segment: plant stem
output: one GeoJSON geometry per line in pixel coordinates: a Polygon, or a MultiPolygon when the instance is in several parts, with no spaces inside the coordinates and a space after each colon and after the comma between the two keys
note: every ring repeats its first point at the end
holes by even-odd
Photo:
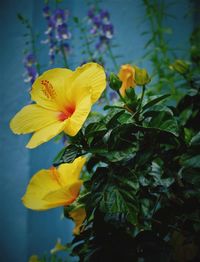
{"type": "Polygon", "coordinates": [[[38,74],[40,75],[40,64],[38,62],[37,55],[37,51],[35,43],[35,38],[33,28],[29,23],[30,34],[32,46],[32,51],[35,57],[36,61],[36,66],[38,74]]]}
{"type": "Polygon", "coordinates": [[[126,104],[126,101],[125,100],[121,94],[119,90],[117,92],[121,100],[126,104]]]}
{"type": "Polygon", "coordinates": [[[140,111],[141,113],[142,103],[143,101],[146,88],[146,87],[144,84],[142,87],[142,93],[140,101],[138,108],[138,109],[134,115],[135,119],[138,121],[139,121],[140,111]]]}
{"type": "Polygon", "coordinates": [[[116,71],[118,71],[118,65],[116,61],[116,59],[112,52],[110,45],[109,43],[108,46],[108,52],[112,61],[116,71]]]}
{"type": "Polygon", "coordinates": [[[63,58],[64,66],[66,68],[68,68],[67,56],[66,55],[63,45],[61,45],[61,50],[63,58]]]}
{"type": "Polygon", "coordinates": [[[146,87],[144,84],[142,87],[142,93],[139,106],[138,111],[140,113],[142,105],[142,103],[143,101],[146,88],[146,87]]]}
{"type": "Polygon", "coordinates": [[[93,58],[93,53],[90,48],[90,43],[87,35],[86,32],[85,28],[83,27],[82,26],[79,21],[78,23],[77,21],[77,25],[80,31],[80,33],[81,31],[85,40],[86,50],[86,51],[89,57],[89,60],[92,60],[93,58]]]}

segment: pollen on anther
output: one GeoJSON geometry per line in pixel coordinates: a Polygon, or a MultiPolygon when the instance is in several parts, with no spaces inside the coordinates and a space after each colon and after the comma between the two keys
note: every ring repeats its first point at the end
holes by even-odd
{"type": "Polygon", "coordinates": [[[56,92],[53,87],[51,83],[47,80],[41,80],[42,88],[42,90],[45,96],[49,99],[55,99],[56,95],[56,92]]]}

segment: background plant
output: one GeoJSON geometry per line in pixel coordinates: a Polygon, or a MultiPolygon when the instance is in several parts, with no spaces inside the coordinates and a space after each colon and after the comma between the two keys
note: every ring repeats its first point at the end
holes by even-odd
{"type": "Polygon", "coordinates": [[[171,98],[169,102],[172,106],[176,104],[187,89],[183,80],[180,76],[174,74],[169,68],[172,61],[178,58],[189,59],[188,50],[185,50],[181,47],[176,46],[172,45],[171,40],[175,34],[172,27],[168,25],[170,20],[172,21],[176,21],[176,16],[170,13],[170,8],[174,5],[176,5],[176,2],[168,1],[170,2],[163,1],[153,0],[155,1],[144,0],[143,4],[145,8],[145,18],[143,22],[147,23],[149,27],[149,31],[145,31],[141,34],[147,38],[144,48],[146,51],[143,57],[143,59],[150,61],[150,65],[152,72],[152,78],[153,78],[151,90],[148,91],[148,96],[152,96],[155,93],[164,93],[170,90],[171,98]]]}

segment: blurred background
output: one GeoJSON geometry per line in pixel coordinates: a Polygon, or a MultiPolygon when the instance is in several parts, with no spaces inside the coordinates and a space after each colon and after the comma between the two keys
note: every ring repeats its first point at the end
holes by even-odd
{"type": "MultiPolygon", "coordinates": [[[[43,212],[35,212],[27,209],[22,205],[21,200],[30,177],[40,169],[50,167],[54,158],[63,144],[63,138],[51,141],[35,149],[31,150],[25,148],[29,136],[16,136],[9,130],[9,121],[23,106],[30,102],[29,91],[32,83],[37,76],[48,69],[56,67],[68,67],[72,69],[88,61],[95,61],[104,65],[107,71],[117,73],[121,64],[131,63],[148,68],[152,75],[160,74],[168,68],[175,58],[188,60],[191,49],[191,34],[199,23],[199,1],[180,0],[174,1],[148,0],[109,0],[95,1],[65,0],[61,1],[51,0],[47,1],[39,0],[2,0],[0,9],[1,31],[0,51],[1,63],[1,82],[0,93],[1,100],[0,135],[1,151],[0,163],[1,167],[0,190],[1,207],[0,216],[0,252],[1,262],[26,262],[31,255],[48,253],[54,246],[57,238],[61,238],[64,243],[72,239],[73,222],[62,218],[62,208],[43,212]],[[155,63],[160,64],[160,72],[155,72],[155,63]]],[[[109,89],[100,102],[114,103],[115,98],[113,93],[109,89]]],[[[176,100],[177,93],[171,80],[170,87],[176,100]]],[[[154,78],[155,85],[159,91],[159,85],[154,78]]],[[[168,88],[169,82],[164,86],[168,88]]]]}

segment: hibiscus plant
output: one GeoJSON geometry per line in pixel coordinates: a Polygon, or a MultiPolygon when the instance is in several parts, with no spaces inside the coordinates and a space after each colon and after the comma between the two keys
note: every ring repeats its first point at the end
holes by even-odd
{"type": "Polygon", "coordinates": [[[63,206],[65,217],[75,220],[74,240],[66,245],[57,244],[54,251],[64,250],[77,257],[83,262],[132,261],[170,261],[200,261],[199,245],[200,215],[199,203],[200,195],[200,127],[199,123],[200,115],[200,81],[193,67],[178,59],[172,66],[175,74],[179,74],[183,77],[187,90],[175,107],[169,106],[170,94],[160,94],[149,100],[145,95],[150,78],[146,70],[130,65],[122,65],[118,75],[112,73],[108,79],[109,85],[116,93],[120,99],[114,104],[105,106],[103,113],[97,112],[91,112],[91,107],[100,97],[106,87],[106,76],[103,67],[95,63],[88,63],[78,68],[74,71],[60,68],[49,70],[36,79],[30,92],[32,99],[34,103],[23,108],[11,121],[11,128],[16,134],[34,133],[26,147],[34,148],[63,132],[67,135],[67,143],[55,159],[53,166],[48,170],[41,170],[32,177],[23,199],[24,206],[34,210],[43,210],[63,206]],[[135,86],[139,91],[135,93],[135,86]]]}

